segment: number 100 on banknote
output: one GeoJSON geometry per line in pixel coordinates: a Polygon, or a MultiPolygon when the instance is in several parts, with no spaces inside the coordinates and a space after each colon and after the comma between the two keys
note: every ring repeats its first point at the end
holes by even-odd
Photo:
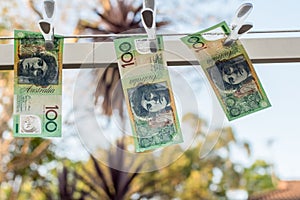
{"type": "Polygon", "coordinates": [[[118,63],[125,100],[128,108],[131,126],[135,143],[136,151],[141,152],[182,142],[183,141],[176,109],[174,97],[172,92],[169,74],[163,55],[163,43],[162,36],[158,36],[157,41],[151,44],[145,37],[136,37],[122,38],[114,40],[116,55],[117,53],[118,63]]]}

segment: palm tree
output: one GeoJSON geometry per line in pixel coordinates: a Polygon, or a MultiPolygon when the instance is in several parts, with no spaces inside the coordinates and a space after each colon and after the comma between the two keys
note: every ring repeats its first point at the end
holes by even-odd
{"type": "MultiPolygon", "coordinates": [[[[111,167],[108,167],[98,161],[92,155],[89,162],[79,167],[77,166],[75,171],[72,167],[64,167],[58,175],[59,185],[59,191],[60,199],[66,200],[70,199],[96,199],[119,200],[129,199],[132,194],[138,191],[139,187],[133,187],[133,184],[140,172],[143,166],[143,163],[139,163],[135,167],[133,159],[131,162],[124,162],[126,158],[123,152],[125,145],[124,139],[122,139],[117,142],[118,149],[109,151],[107,155],[109,159],[108,162],[108,166],[117,166],[130,171],[135,171],[132,173],[118,170],[111,167]]],[[[48,199],[54,198],[52,197],[48,199]]]]}
{"type": "MultiPolygon", "coordinates": [[[[129,162],[123,152],[127,145],[126,138],[121,138],[117,143],[118,148],[116,150],[107,152],[109,168],[101,164],[91,155],[91,160],[93,168],[91,172],[84,165],[82,168],[82,173],[72,172],[65,168],[59,176],[62,181],[66,185],[60,185],[60,192],[65,198],[74,196],[73,191],[74,185],[66,181],[66,173],[73,173],[77,181],[84,183],[88,187],[89,195],[84,191],[81,192],[81,197],[88,196],[91,198],[100,197],[104,199],[119,200],[128,199],[135,192],[140,192],[141,188],[134,187],[133,183],[138,175],[143,166],[137,161],[133,160],[129,162]],[[123,172],[111,166],[117,166],[128,170],[123,172]]],[[[96,34],[115,34],[124,32],[129,33],[139,33],[144,32],[140,16],[140,12],[142,9],[142,2],[131,0],[98,0],[102,6],[102,10],[95,9],[93,10],[99,17],[99,21],[93,23],[83,20],[79,20],[74,33],[79,34],[89,33],[96,34]],[[133,5],[138,2],[136,6],[133,5]]],[[[95,93],[95,105],[97,105],[99,97],[103,97],[102,105],[103,115],[112,116],[112,107],[117,109],[122,120],[123,118],[123,90],[115,87],[121,87],[118,83],[120,79],[119,70],[115,67],[107,67],[104,71],[99,69],[95,76],[98,81],[95,93]],[[112,98],[114,92],[116,98],[112,98]]],[[[111,38],[104,38],[99,37],[94,39],[95,42],[100,42],[111,41],[111,38]]],[[[169,23],[165,21],[157,22],[156,26],[159,27],[169,23]]]]}

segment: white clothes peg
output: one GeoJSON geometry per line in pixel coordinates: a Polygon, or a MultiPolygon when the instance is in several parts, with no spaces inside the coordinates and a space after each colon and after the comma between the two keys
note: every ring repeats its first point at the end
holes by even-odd
{"type": "Polygon", "coordinates": [[[229,46],[235,41],[242,35],[249,31],[253,26],[253,24],[251,23],[244,23],[245,20],[249,15],[253,8],[253,5],[250,3],[244,3],[238,8],[234,17],[231,24],[231,32],[224,42],[224,46],[229,46]]]}
{"type": "Polygon", "coordinates": [[[39,20],[39,23],[38,21],[40,31],[42,34],[45,40],[45,46],[46,50],[52,50],[54,47],[54,28],[50,22],[46,20],[39,20]]]}
{"type": "Polygon", "coordinates": [[[156,7],[155,0],[144,0],[143,3],[143,8],[141,12],[141,15],[142,23],[146,31],[148,38],[148,43],[150,50],[150,52],[155,53],[157,50],[156,31],[156,7]]]}
{"type": "Polygon", "coordinates": [[[44,8],[43,19],[38,21],[39,28],[45,40],[45,46],[46,50],[52,50],[54,47],[54,27],[53,22],[55,11],[55,1],[53,0],[44,0],[43,2],[44,8]]]}
{"type": "Polygon", "coordinates": [[[44,0],[44,11],[45,11],[43,15],[43,18],[47,20],[52,21],[54,19],[55,13],[55,1],[53,0],[44,0]]]}

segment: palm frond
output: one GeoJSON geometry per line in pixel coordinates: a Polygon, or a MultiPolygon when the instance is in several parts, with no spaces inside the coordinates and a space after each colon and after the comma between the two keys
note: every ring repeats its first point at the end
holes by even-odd
{"type": "MultiPolygon", "coordinates": [[[[94,10],[94,11],[104,22],[105,23],[111,26],[112,27],[116,28],[117,29],[122,27],[122,25],[120,25],[114,22],[113,19],[110,18],[110,16],[106,16],[106,15],[101,13],[97,11],[97,9],[94,10]]],[[[117,15],[116,17],[118,17],[117,15]]]]}
{"type": "Polygon", "coordinates": [[[102,179],[103,185],[103,189],[107,196],[111,199],[113,198],[113,195],[110,190],[108,185],[108,181],[105,177],[103,172],[101,168],[97,162],[97,160],[92,156],[91,156],[95,170],[96,170],[98,177],[100,177],[101,181],[102,179]]]}
{"type": "MultiPolygon", "coordinates": [[[[103,194],[101,193],[100,192],[97,186],[100,184],[94,179],[96,177],[88,175],[88,176],[93,179],[88,180],[85,176],[80,175],[79,173],[75,173],[75,178],[83,182],[89,189],[89,195],[92,197],[97,198],[97,196],[102,196],[103,194]],[[94,193],[96,196],[91,195],[94,193]],[[95,182],[90,182],[93,181],[95,182]]],[[[85,174],[87,174],[86,171],[85,174]]],[[[101,189],[103,188],[101,187],[100,187],[101,189]]],[[[85,194],[84,194],[85,196],[87,195],[85,194]]],[[[81,190],[80,192],[82,192],[81,190]]],[[[105,194],[107,193],[103,193],[105,194]]]]}
{"type": "Polygon", "coordinates": [[[120,193],[122,194],[126,194],[132,184],[133,181],[138,175],[143,166],[141,163],[135,171],[135,173],[129,174],[127,174],[127,178],[125,179],[124,177],[120,183],[120,193]]]}
{"type": "MultiPolygon", "coordinates": [[[[97,199],[102,196],[98,191],[94,185],[83,176],[82,176],[72,169],[65,166],[64,166],[61,172],[58,173],[58,177],[59,185],[58,183],[59,194],[59,198],[62,200],[79,200],[88,198],[91,199],[97,199]],[[89,190],[78,188],[77,182],[81,181],[89,190]]],[[[53,195],[52,196],[50,195],[51,199],[53,195]]]]}
{"type": "Polygon", "coordinates": [[[68,174],[72,174],[72,172],[68,170],[68,168],[64,166],[62,172],[58,173],[58,178],[59,182],[58,186],[59,190],[59,195],[60,199],[65,200],[70,200],[74,199],[74,194],[76,186],[76,180],[70,182],[68,179],[68,174]]]}

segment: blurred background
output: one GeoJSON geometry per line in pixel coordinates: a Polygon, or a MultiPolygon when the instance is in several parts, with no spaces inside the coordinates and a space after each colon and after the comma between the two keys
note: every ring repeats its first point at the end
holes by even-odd
{"type": "MultiPolygon", "coordinates": [[[[274,191],[297,184],[300,177],[300,162],[297,155],[300,150],[299,107],[300,96],[298,92],[300,68],[298,63],[269,63],[253,65],[273,107],[231,122],[226,120],[201,70],[193,66],[170,66],[170,74],[185,143],[142,154],[134,153],[126,108],[122,101],[123,95],[120,86],[119,74],[117,68],[87,69],[63,69],[63,137],[55,139],[25,138],[12,138],[13,70],[0,70],[0,199],[112,199],[116,200],[133,199],[258,199],[264,194],[270,194],[274,191]],[[183,96],[194,95],[187,101],[183,96]]],[[[105,34],[129,32],[143,32],[140,16],[142,0],[65,0],[56,2],[55,33],[63,35],[105,34]]],[[[225,20],[229,25],[238,6],[246,1],[236,0],[164,0],[156,0],[158,33],[192,33],[202,30],[225,20]]],[[[250,31],[298,30],[300,26],[300,14],[296,7],[296,0],[289,0],[282,2],[252,0],[254,8],[248,19],[255,27],[250,31]]],[[[0,0],[0,36],[13,36],[13,29],[38,30],[37,21],[42,18],[42,0],[0,0]]],[[[269,34],[248,34],[242,37],[299,37],[299,32],[269,34]]],[[[65,39],[65,43],[78,42],[106,42],[105,38],[75,39],[65,39]]],[[[13,44],[13,40],[0,39],[0,44],[13,44]]]]}

